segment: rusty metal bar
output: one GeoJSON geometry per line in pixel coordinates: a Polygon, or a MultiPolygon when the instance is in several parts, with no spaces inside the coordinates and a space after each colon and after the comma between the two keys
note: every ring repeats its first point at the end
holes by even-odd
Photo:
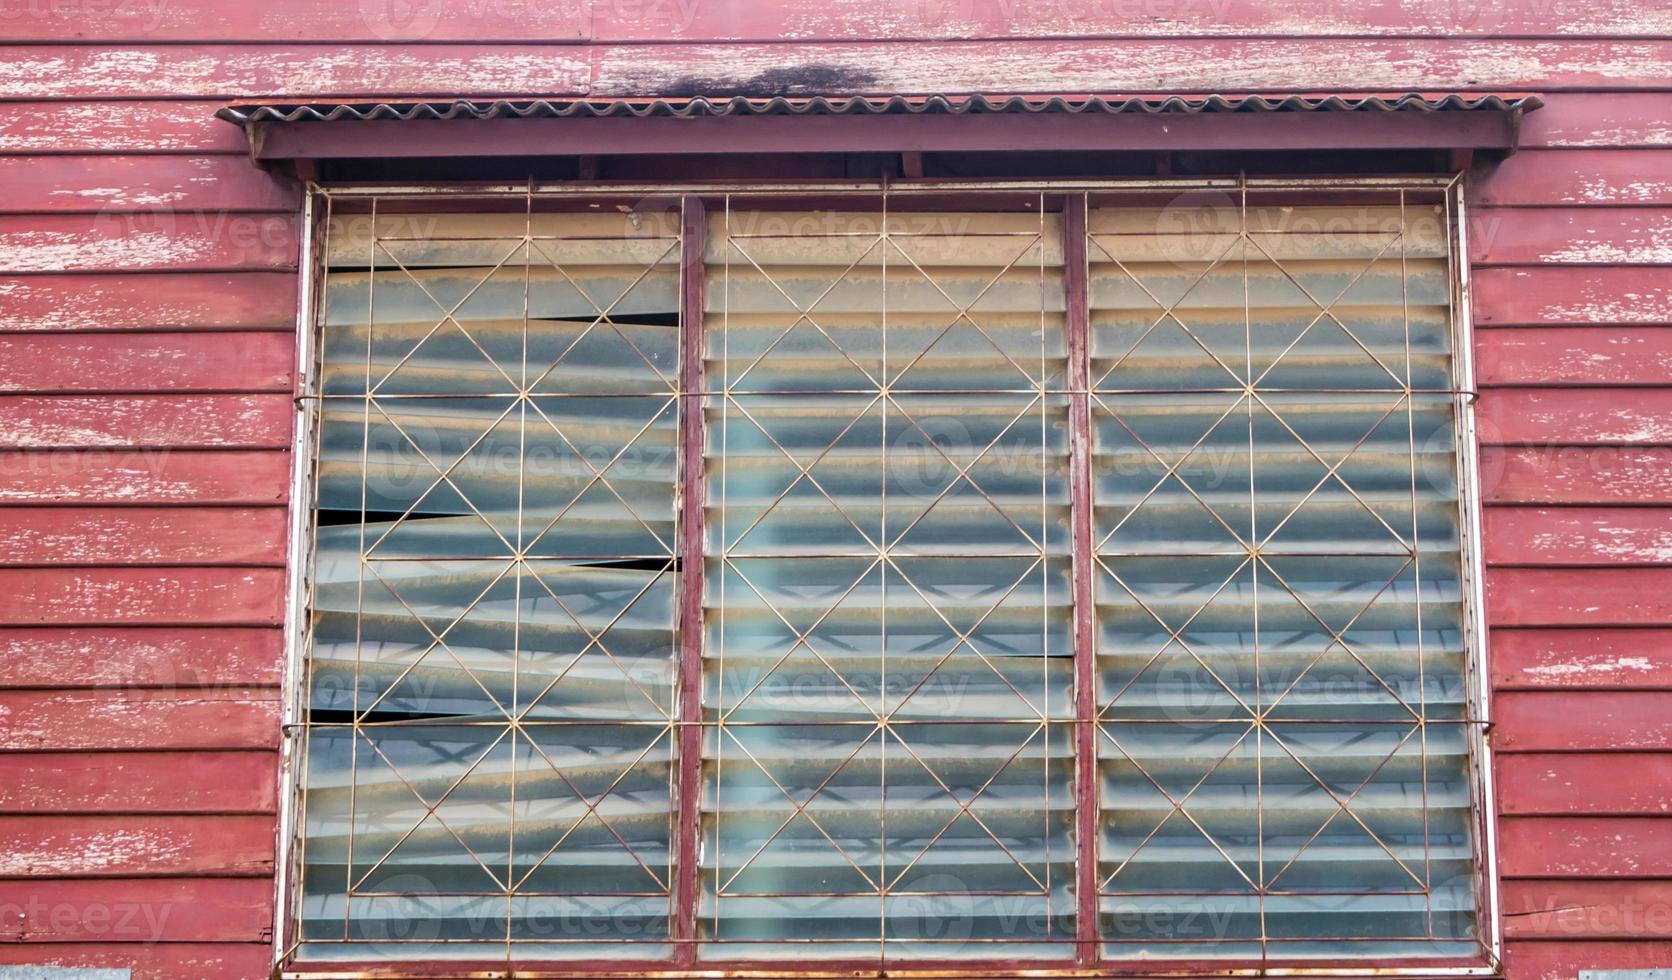
{"type": "Polygon", "coordinates": [[[694,963],[701,838],[700,820],[702,715],[705,478],[704,473],[704,366],[703,319],[706,212],[701,198],[685,197],[682,202],[680,310],[681,465],[679,507],[679,687],[677,763],[679,776],[677,806],[672,936],[677,944],[676,962],[685,967],[694,963]]]}
{"type": "Polygon", "coordinates": [[[1095,643],[1095,561],[1093,555],[1093,531],[1089,394],[1089,318],[1086,239],[1087,195],[1080,193],[1066,196],[1063,213],[1064,284],[1066,304],[1067,387],[1070,393],[1070,481],[1075,685],[1076,895],[1077,961],[1087,967],[1098,960],[1098,878],[1097,847],[1099,800],[1097,753],[1095,643]]]}

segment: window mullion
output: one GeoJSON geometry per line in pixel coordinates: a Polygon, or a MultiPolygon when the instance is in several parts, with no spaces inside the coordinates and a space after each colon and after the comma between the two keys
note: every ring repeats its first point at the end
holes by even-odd
{"type": "Polygon", "coordinates": [[[1089,401],[1089,310],[1086,243],[1087,196],[1083,193],[1067,195],[1064,203],[1063,238],[1067,369],[1070,409],[1070,468],[1075,716],[1076,798],[1076,923],[1078,959],[1081,966],[1092,965],[1098,958],[1098,884],[1097,861],[1098,797],[1094,630],[1095,624],[1095,572],[1092,541],[1092,461],[1089,401]]]}
{"type": "Polygon", "coordinates": [[[699,887],[702,710],[704,555],[704,353],[703,332],[705,209],[701,198],[686,195],[682,200],[680,312],[680,448],[681,460],[679,504],[680,603],[679,616],[679,701],[677,717],[677,769],[678,775],[672,933],[675,961],[683,967],[696,962],[696,921],[699,887]]]}

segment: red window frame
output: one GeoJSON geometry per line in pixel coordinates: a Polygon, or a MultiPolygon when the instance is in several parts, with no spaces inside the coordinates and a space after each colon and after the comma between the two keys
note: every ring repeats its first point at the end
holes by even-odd
{"type": "MultiPolygon", "coordinates": [[[[1137,189],[1212,186],[1244,194],[1250,186],[1293,192],[1296,201],[1329,200],[1336,192],[1417,187],[1445,196],[1454,281],[1452,317],[1467,341],[1467,252],[1462,246],[1463,215],[1460,176],[1445,178],[1250,179],[1127,181],[922,181],[897,184],[894,189],[930,194],[937,207],[971,207],[1020,190],[1040,192],[1062,211],[1069,430],[1069,475],[1075,698],[1076,935],[1064,960],[913,959],[886,969],[888,977],[946,977],[1218,975],[1281,969],[1287,975],[1492,976],[1499,968],[1500,952],[1490,767],[1484,732],[1488,724],[1483,679],[1472,678],[1474,749],[1471,773],[1478,825],[1476,864],[1481,957],[1402,959],[1387,967],[1360,958],[1223,961],[1112,960],[1100,955],[1096,678],[1095,535],[1093,530],[1087,211],[1097,194],[1137,189]]],[[[850,181],[824,184],[725,186],[566,186],[562,191],[614,199],[636,193],[680,200],[679,518],[677,789],[670,935],[677,951],[670,960],[582,959],[558,961],[446,960],[442,974],[427,972],[421,961],[295,961],[295,799],[300,791],[295,754],[297,719],[306,713],[296,702],[311,585],[296,563],[309,560],[309,507],[293,506],[291,602],[287,619],[291,649],[286,679],[285,758],[276,956],[282,976],[302,978],[435,975],[649,977],[845,977],[883,974],[875,960],[730,960],[698,957],[699,874],[695,870],[701,845],[702,729],[701,715],[704,639],[705,470],[686,461],[704,459],[706,386],[703,339],[707,202],[722,194],[796,194],[800,200],[889,193],[889,185],[850,181]]],[[[533,187],[324,188],[314,185],[303,206],[306,225],[297,400],[300,408],[316,398],[318,310],[323,288],[323,234],[332,195],[468,199],[536,192],[533,187]]],[[[1458,418],[1464,521],[1464,574],[1476,593],[1466,607],[1471,670],[1479,674],[1483,641],[1478,590],[1479,495],[1472,490],[1475,447],[1470,380],[1457,393],[1466,409],[1458,418]]],[[[309,502],[316,424],[298,424],[293,501],[309,502]]],[[[1458,378],[1473,379],[1466,342],[1456,349],[1458,378]]]]}

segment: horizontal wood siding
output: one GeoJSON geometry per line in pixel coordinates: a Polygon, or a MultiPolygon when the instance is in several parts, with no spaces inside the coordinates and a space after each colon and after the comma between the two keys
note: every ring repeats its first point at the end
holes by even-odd
{"type": "MultiPolygon", "coordinates": [[[[0,718],[0,965],[130,968],[138,978],[257,977],[270,972],[278,785],[279,716],[295,355],[299,186],[251,166],[242,133],[213,117],[214,100],[107,101],[113,87],[95,81],[84,100],[27,100],[14,74],[0,88],[0,427],[0,718]]],[[[9,40],[43,40],[68,22],[73,32],[107,35],[134,27],[128,6],[61,20],[46,5],[9,12],[0,28],[9,40]]],[[[203,9],[153,6],[160,41],[187,22],[212,33],[228,27],[203,9]]],[[[259,18],[265,8],[227,5],[230,17],[259,18]]],[[[109,46],[92,59],[123,58],[124,47],[109,46]]],[[[28,48],[30,62],[56,48],[28,48]]]]}
{"type": "Polygon", "coordinates": [[[1672,452],[1672,13],[1642,0],[1392,0],[1144,5],[684,0],[666,3],[430,4],[178,0],[168,4],[23,4],[0,20],[0,554],[0,896],[27,895],[23,916],[0,916],[0,963],[131,968],[137,978],[264,976],[270,967],[279,708],[298,253],[297,185],[251,167],[241,131],[211,116],[232,98],[683,95],[719,92],[1325,92],[1540,92],[1548,104],[1523,120],[1521,153],[1468,174],[1493,709],[1510,980],[1572,980],[1582,970],[1672,963],[1672,452]]]}
{"type": "Polygon", "coordinates": [[[1672,581],[1666,578],[1672,546],[1672,308],[1672,98],[1663,91],[1630,94],[1559,94],[1527,119],[1523,153],[1471,173],[1473,290],[1486,511],[1484,520],[1493,705],[1508,976],[1519,980],[1571,980],[1585,969],[1636,969],[1672,965],[1672,691],[1672,581]]]}

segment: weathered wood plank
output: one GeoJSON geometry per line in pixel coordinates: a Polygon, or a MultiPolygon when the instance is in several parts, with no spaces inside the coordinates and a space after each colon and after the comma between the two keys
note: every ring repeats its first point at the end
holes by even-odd
{"type": "Polygon", "coordinates": [[[0,750],[55,751],[246,749],[275,749],[279,739],[279,694],[276,690],[231,688],[210,690],[89,690],[0,692],[0,710],[4,710],[7,724],[0,727],[0,750]]]}
{"type": "MultiPolygon", "coordinates": [[[[183,977],[263,977],[270,968],[271,945],[263,946],[265,955],[254,971],[236,968],[249,960],[236,943],[252,943],[271,939],[273,883],[253,878],[159,878],[131,880],[56,880],[30,882],[26,889],[31,900],[12,914],[0,918],[0,962],[36,965],[51,962],[69,965],[149,963],[150,976],[183,977]],[[220,945],[186,947],[190,952],[176,958],[170,948],[179,943],[216,943],[220,945]]],[[[136,966],[135,977],[146,975],[147,966],[136,966]]]]}
{"type": "Polygon", "coordinates": [[[1479,439],[1482,445],[1546,444],[1569,445],[1596,443],[1618,445],[1665,445],[1672,442],[1672,388],[1576,388],[1554,389],[1499,388],[1482,391],[1477,408],[1479,439]]]}
{"type": "Polygon", "coordinates": [[[282,448],[289,445],[294,409],[290,397],[276,394],[226,395],[181,395],[60,396],[0,395],[0,448],[282,448]]]}
{"type": "Polygon", "coordinates": [[[1672,629],[1531,629],[1493,628],[1487,660],[1495,689],[1672,689],[1672,658],[1665,655],[1672,647],[1672,629]]]}
{"type": "Polygon", "coordinates": [[[0,506],[61,503],[138,504],[249,504],[282,503],[288,498],[291,456],[285,451],[189,451],[155,448],[124,450],[0,451],[0,506]]]}
{"type": "Polygon", "coordinates": [[[1507,817],[1499,821],[1501,874],[1506,878],[1524,877],[1605,878],[1672,878],[1672,821],[1659,817],[1582,817],[1507,817]]]}
{"type": "Polygon", "coordinates": [[[1496,447],[1484,446],[1480,458],[1483,496],[1488,504],[1672,504],[1672,449],[1660,448],[1577,446],[1496,447]]]}
{"type": "Polygon", "coordinates": [[[67,877],[143,877],[160,875],[271,876],[274,866],[274,817],[266,815],[50,815],[0,816],[0,877],[37,879],[67,877]]]}
{"type": "Polygon", "coordinates": [[[1641,324],[1672,324],[1672,284],[1664,269],[1649,267],[1517,267],[1479,269],[1472,274],[1473,318],[1477,326],[1641,324]]]}
{"type": "Polygon", "coordinates": [[[1490,265],[1672,265],[1672,209],[1623,208],[1480,208],[1472,212],[1468,221],[1469,249],[1473,262],[1490,265]]]}
{"type": "Polygon", "coordinates": [[[0,279],[0,329],[10,331],[135,330],[215,328],[275,329],[295,327],[297,280],[293,273],[254,272],[229,274],[191,273],[20,276],[0,279]]]}
{"type": "Polygon", "coordinates": [[[1571,328],[1567,327],[1531,327],[1482,330],[1475,341],[1477,382],[1482,386],[1672,385],[1672,329],[1620,327],[1571,328]]]}
{"type": "Polygon", "coordinates": [[[16,100],[210,98],[282,99],[287,97],[406,98],[501,95],[518,93],[557,96],[586,94],[591,74],[591,58],[584,49],[561,45],[357,45],[332,42],[294,45],[229,45],[225,44],[108,46],[98,44],[0,47],[0,89],[16,100]]]}
{"type": "MultiPolygon", "coordinates": [[[[411,7],[378,3],[348,4],[326,0],[292,0],[282,5],[252,5],[233,0],[189,0],[164,4],[112,3],[94,17],[54,4],[31,4],[5,21],[1,37],[7,42],[58,42],[79,41],[143,43],[191,41],[210,42],[245,41],[272,42],[307,41],[328,38],[341,42],[446,41],[525,41],[576,42],[589,36],[591,0],[568,0],[558,3],[535,3],[524,0],[411,7]]],[[[1635,20],[1622,12],[1597,18],[1594,23],[1629,25],[1635,20]]]]}
{"type": "MultiPolygon", "coordinates": [[[[1507,880],[1503,887],[1504,930],[1507,938],[1621,939],[1636,940],[1672,938],[1672,882],[1645,880],[1585,881],[1547,880],[1507,880]]],[[[1564,980],[1573,980],[1578,971],[1563,974],[1564,980]]],[[[1658,948],[1661,943],[1644,945],[1658,948]]],[[[1653,965],[1664,966],[1664,960],[1653,965]]],[[[1581,964],[1588,969],[1594,964],[1581,964]]]]}
{"type": "Polygon", "coordinates": [[[268,815],[277,811],[278,759],[276,752],[232,752],[17,753],[0,755],[0,813],[17,814],[247,813],[268,815]]]}
{"type": "Polygon", "coordinates": [[[189,567],[173,569],[98,568],[94,569],[34,569],[0,568],[0,625],[34,625],[155,624],[164,625],[279,625],[283,618],[284,572],[274,568],[205,568],[189,567]]]}
{"type": "Polygon", "coordinates": [[[261,332],[119,333],[73,333],[0,335],[0,393],[135,392],[186,391],[223,392],[291,391],[295,349],[293,332],[261,332]]]}
{"type": "Polygon", "coordinates": [[[17,215],[0,217],[0,273],[62,272],[278,270],[295,268],[298,251],[297,219],[291,214],[249,214],[214,211],[153,211],[91,215],[17,215]]]}
{"type": "Polygon", "coordinates": [[[1495,565],[1585,566],[1593,565],[1672,565],[1672,508],[1529,508],[1489,507],[1484,512],[1486,562],[1495,565]]]}
{"type": "Polygon", "coordinates": [[[1651,969],[1672,962],[1672,942],[1639,940],[1619,941],[1551,940],[1521,939],[1505,943],[1505,960],[1508,976],[1523,980],[1572,980],[1583,969],[1608,970],[1651,969]]]}
{"type": "Polygon", "coordinates": [[[46,161],[24,156],[0,156],[0,183],[9,189],[0,202],[0,213],[62,212],[103,213],[130,211],[154,215],[175,210],[202,211],[272,211],[299,207],[299,190],[295,183],[252,166],[248,159],[232,156],[153,155],[149,156],[58,156],[46,161]]]}
{"type": "Polygon", "coordinates": [[[1672,814],[1672,755],[1654,752],[1629,755],[1594,753],[1557,753],[1549,754],[1506,754],[1498,758],[1496,780],[1499,813],[1506,815],[1557,815],[1580,814],[1625,816],[1636,815],[1664,817],[1672,814]],[[1631,778],[1621,778],[1622,771],[1629,772],[1631,778]]]}
{"type": "Polygon", "coordinates": [[[248,148],[243,129],[213,117],[222,104],[217,101],[182,101],[128,102],[116,113],[107,102],[0,102],[0,154],[46,155],[98,153],[175,153],[248,155],[248,148]]]}
{"type": "Polygon", "coordinates": [[[1635,93],[1560,93],[1549,96],[1544,106],[1524,118],[1521,139],[1521,147],[1672,147],[1672,107],[1662,91],[1635,93]]]}
{"type": "MultiPolygon", "coordinates": [[[[50,935],[50,929],[23,937],[23,942],[0,943],[0,962],[30,967],[103,968],[107,970],[130,970],[133,980],[178,980],[182,977],[264,977],[273,967],[273,943],[240,942],[168,943],[144,942],[144,928],[140,928],[140,942],[134,942],[126,935],[109,935],[113,932],[129,933],[135,930],[113,930],[114,923],[128,913],[121,911],[103,925],[85,929],[95,934],[75,943],[38,942],[38,935],[50,935]]],[[[222,907],[209,903],[205,912],[225,919],[222,907]]],[[[256,910],[251,910],[244,926],[256,926],[256,910]]]]}
{"type": "Polygon", "coordinates": [[[1657,86],[1672,48],[1664,42],[1337,40],[1304,43],[1285,39],[1171,40],[977,41],[911,45],[880,43],[598,45],[589,49],[594,61],[591,96],[691,94],[703,91],[876,92],[1152,92],[1339,91],[1345,78],[1359,91],[1626,89],[1657,86]]]}
{"type": "Polygon", "coordinates": [[[1496,626],[1613,626],[1672,625],[1672,568],[1499,568],[1490,568],[1484,576],[1488,621],[1496,626]]]}
{"type": "Polygon", "coordinates": [[[880,0],[851,0],[839,5],[813,0],[790,0],[769,4],[740,0],[674,0],[665,3],[595,4],[593,34],[595,41],[718,41],[789,42],[1122,36],[1126,37],[1363,36],[1658,36],[1672,32],[1672,23],[1659,11],[1646,11],[1623,0],[1605,0],[1592,6],[1569,0],[1540,4],[1458,5],[1441,0],[1368,0],[1347,9],[1328,0],[1297,0],[1289,5],[1183,3],[1157,8],[1102,3],[1027,5],[1016,0],[977,3],[966,0],[904,4],[880,0]]]}
{"type": "Polygon", "coordinates": [[[19,100],[122,98],[343,98],[525,95],[619,97],[729,93],[1134,92],[1330,91],[1350,77],[1356,90],[1378,92],[1652,88],[1672,71],[1672,45],[1664,41],[1512,40],[1332,40],[1300,45],[1290,39],[1213,40],[1015,40],[906,45],[888,42],[764,44],[476,45],[151,45],[118,48],[86,45],[0,47],[0,87],[19,100]]]}
{"type": "Polygon", "coordinates": [[[284,565],[288,524],[286,508],[76,507],[0,508],[0,563],[27,565],[284,565]]]}
{"type": "Polygon", "coordinates": [[[1472,174],[1468,187],[1471,200],[1485,206],[1543,206],[1664,205],[1672,203],[1672,152],[1660,149],[1621,150],[1617,149],[1524,150],[1472,174]]]}
{"type": "Polygon", "coordinates": [[[1665,751],[1672,748],[1672,692],[1648,692],[1499,692],[1494,698],[1495,726],[1490,734],[1493,746],[1501,752],[1624,752],[1665,751]]]}
{"type": "Polygon", "coordinates": [[[31,688],[215,688],[274,686],[279,683],[284,652],[284,633],[274,628],[127,627],[104,626],[92,628],[41,627],[0,629],[0,687],[31,688]]]}

